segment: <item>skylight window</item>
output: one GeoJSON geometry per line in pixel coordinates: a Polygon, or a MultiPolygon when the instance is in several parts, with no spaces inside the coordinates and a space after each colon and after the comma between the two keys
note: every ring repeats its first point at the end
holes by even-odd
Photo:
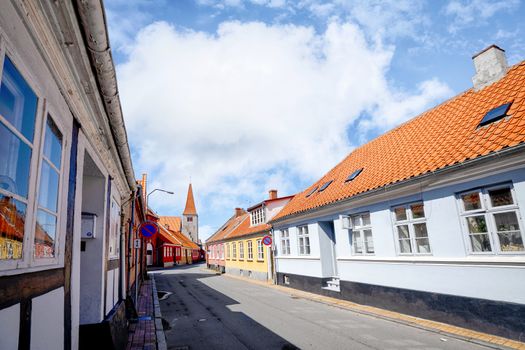
{"type": "Polygon", "coordinates": [[[512,103],[513,102],[510,102],[495,108],[486,113],[482,120],[481,121],[478,126],[481,127],[489,124],[499,120],[507,116],[507,113],[512,103]]]}
{"type": "Polygon", "coordinates": [[[314,193],[315,193],[318,188],[318,186],[314,187],[306,196],[307,198],[313,194],[314,193]]]}
{"type": "Polygon", "coordinates": [[[353,180],[362,172],[364,168],[360,168],[362,169],[355,170],[352,174],[351,173],[348,177],[345,181],[345,182],[349,182],[353,180]]]}
{"type": "Polygon", "coordinates": [[[327,182],[322,185],[321,188],[319,188],[318,192],[321,192],[325,190],[333,181],[334,180],[331,180],[327,182]]]}

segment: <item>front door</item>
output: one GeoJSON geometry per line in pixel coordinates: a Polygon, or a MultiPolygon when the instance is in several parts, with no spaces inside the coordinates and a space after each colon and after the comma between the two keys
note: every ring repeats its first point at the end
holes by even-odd
{"type": "Polygon", "coordinates": [[[337,266],[336,247],[336,238],[334,225],[333,221],[323,221],[319,222],[320,234],[320,242],[321,254],[322,268],[324,277],[334,277],[338,276],[337,266]]]}

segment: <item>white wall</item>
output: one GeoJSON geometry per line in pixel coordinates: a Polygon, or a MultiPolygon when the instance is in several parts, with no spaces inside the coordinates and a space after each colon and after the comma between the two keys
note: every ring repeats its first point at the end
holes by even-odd
{"type": "Polygon", "coordinates": [[[62,349],[64,344],[64,289],[61,287],[41,296],[32,299],[31,338],[31,350],[38,350],[62,349]]]}
{"type": "MultiPolygon", "coordinates": [[[[336,250],[339,276],[342,280],[423,291],[519,303],[525,303],[525,254],[503,255],[488,254],[480,255],[470,254],[467,249],[468,239],[462,227],[457,203],[456,194],[474,188],[512,182],[521,214],[522,231],[525,230],[525,169],[519,169],[444,187],[432,189],[401,198],[393,198],[389,201],[361,207],[349,207],[345,210],[330,215],[309,220],[310,239],[313,258],[319,258],[319,238],[316,233],[317,221],[334,220],[336,236],[336,250]],[[397,254],[397,242],[393,225],[391,207],[423,199],[430,245],[432,253],[428,255],[416,256],[405,256],[397,254]],[[375,252],[372,256],[353,255],[351,249],[351,230],[343,230],[339,218],[341,214],[347,215],[370,211],[375,252]]],[[[297,256],[297,227],[304,222],[296,222],[288,227],[290,235],[291,255],[286,257],[278,256],[276,266],[277,272],[290,273],[320,277],[322,269],[320,260],[308,262],[297,256]]],[[[280,231],[284,226],[275,228],[277,248],[280,253],[280,231]]]]}
{"type": "Polygon", "coordinates": [[[20,320],[20,304],[16,304],[7,308],[0,310],[0,349],[5,350],[14,350],[18,349],[18,340],[20,320]]]}

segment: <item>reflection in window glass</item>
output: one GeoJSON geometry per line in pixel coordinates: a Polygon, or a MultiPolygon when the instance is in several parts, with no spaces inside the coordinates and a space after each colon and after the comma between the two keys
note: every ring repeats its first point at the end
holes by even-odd
{"type": "Polygon", "coordinates": [[[37,98],[35,94],[9,58],[5,56],[1,82],[0,85],[0,114],[31,143],[33,142],[35,119],[37,104],[37,98]]]}
{"type": "Polygon", "coordinates": [[[62,146],[62,136],[55,124],[49,116],[47,122],[45,134],[44,151],[43,149],[44,154],[51,163],[55,165],[56,168],[60,169],[61,164],[62,146]]]}
{"type": "Polygon", "coordinates": [[[494,217],[496,225],[497,234],[500,244],[500,249],[503,251],[523,251],[524,247],[517,216],[515,211],[510,212],[506,212],[502,213],[494,214],[494,217]]]}
{"type": "Polygon", "coordinates": [[[510,188],[502,188],[500,189],[488,190],[489,193],[491,204],[494,207],[509,205],[513,205],[513,200],[510,188]]]}
{"type": "Polygon", "coordinates": [[[28,196],[28,187],[30,168],[31,152],[31,148],[16,136],[0,122],[0,188],[25,198],[28,196]]]}
{"type": "Polygon", "coordinates": [[[26,214],[26,204],[6,196],[0,194],[0,260],[7,260],[22,259],[23,247],[24,229],[26,214]]]}
{"type": "Polygon", "coordinates": [[[492,251],[490,240],[487,230],[486,220],[484,215],[479,215],[475,216],[466,217],[472,251],[477,252],[488,252],[492,251]]]}
{"type": "Polygon", "coordinates": [[[40,181],[39,196],[39,205],[52,211],[57,213],[57,205],[59,182],[59,174],[44,160],[42,163],[41,177],[40,181]]]}
{"type": "Polygon", "coordinates": [[[466,211],[468,211],[481,209],[481,202],[479,194],[479,192],[471,192],[473,193],[468,193],[461,196],[465,212],[466,211]]]}
{"type": "Polygon", "coordinates": [[[34,254],[36,258],[51,258],[55,256],[55,248],[56,226],[57,222],[56,216],[50,214],[42,210],[38,210],[37,215],[37,220],[35,232],[35,245],[34,254]]]}
{"type": "Polygon", "coordinates": [[[407,220],[406,210],[405,207],[398,207],[394,209],[396,220],[397,221],[402,221],[407,220]]]}
{"type": "Polygon", "coordinates": [[[423,203],[419,203],[415,204],[409,205],[412,213],[412,218],[415,219],[420,218],[424,218],[425,216],[423,203]]]}
{"type": "Polygon", "coordinates": [[[412,251],[411,247],[410,236],[408,228],[408,225],[399,225],[401,226],[397,226],[398,231],[398,235],[400,250],[401,253],[411,253],[412,251]]]}

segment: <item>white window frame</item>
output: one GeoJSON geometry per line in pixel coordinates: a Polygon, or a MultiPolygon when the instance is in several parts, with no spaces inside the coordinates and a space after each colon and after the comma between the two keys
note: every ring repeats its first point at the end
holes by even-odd
{"type": "Polygon", "coordinates": [[[225,253],[225,257],[228,261],[230,258],[230,248],[229,243],[224,243],[226,254],[225,253]]]}
{"type": "Polygon", "coordinates": [[[66,220],[65,209],[67,199],[65,195],[67,185],[68,165],[67,156],[69,148],[70,127],[66,127],[66,123],[60,113],[58,113],[45,97],[44,91],[32,74],[32,70],[28,67],[2,33],[0,33],[0,79],[2,78],[5,57],[7,54],[20,74],[36,95],[37,101],[35,116],[33,142],[30,142],[13,126],[4,117],[0,116],[0,120],[5,127],[12,132],[25,144],[31,149],[31,155],[28,178],[28,196],[25,198],[16,194],[0,189],[0,193],[10,197],[26,205],[26,213],[24,227],[24,236],[22,244],[22,258],[14,260],[0,260],[0,275],[8,275],[64,266],[65,242],[65,231],[66,220]],[[47,117],[51,118],[62,135],[62,143],[61,166],[59,173],[59,183],[57,203],[57,218],[55,240],[55,256],[48,258],[35,258],[34,251],[39,189],[44,141],[44,134],[47,117]]]}
{"type": "Polygon", "coordinates": [[[239,247],[239,260],[244,260],[244,241],[240,241],[239,243],[238,241],[239,247]]]}
{"type": "Polygon", "coordinates": [[[220,260],[224,260],[224,244],[219,243],[220,259],[220,260]]]}
{"type": "Polygon", "coordinates": [[[232,242],[232,258],[233,260],[237,260],[237,250],[236,248],[237,244],[236,242],[232,242]]]}
{"type": "Polygon", "coordinates": [[[297,226],[297,239],[298,251],[298,255],[304,256],[308,256],[311,255],[311,249],[309,231],[308,225],[297,226]],[[303,243],[302,245],[301,243],[301,238],[303,243]],[[308,244],[306,244],[306,241],[308,241],[308,244]],[[308,250],[308,252],[305,251],[308,250]]]}
{"type": "Polygon", "coordinates": [[[287,256],[291,254],[290,239],[289,230],[287,229],[283,229],[280,233],[280,243],[281,241],[279,255],[282,255],[287,256]]]}
{"type": "Polygon", "coordinates": [[[248,261],[253,261],[253,242],[254,241],[250,240],[248,242],[247,252],[248,250],[248,255],[247,257],[248,261]]]}
{"type": "Polygon", "coordinates": [[[498,236],[494,214],[510,212],[515,212],[522,240],[525,244],[525,230],[514,187],[512,183],[501,184],[486,186],[460,192],[456,196],[464,239],[467,253],[471,255],[487,255],[491,256],[500,255],[525,255],[525,250],[519,251],[502,251],[498,236]],[[472,248],[469,229],[468,230],[467,217],[484,216],[485,222],[487,226],[487,233],[492,251],[474,251],[472,248]],[[508,188],[512,196],[513,204],[503,206],[493,207],[490,198],[489,191],[508,188]],[[481,209],[465,210],[462,198],[463,195],[477,192],[480,199],[481,209]]]}
{"type": "Polygon", "coordinates": [[[404,204],[395,205],[391,207],[391,214],[393,219],[394,237],[396,244],[396,250],[398,255],[407,256],[427,256],[432,255],[432,245],[427,223],[427,212],[424,201],[420,200],[421,201],[415,201],[404,204]],[[425,224],[429,248],[429,252],[417,252],[416,241],[414,226],[418,224],[425,224]],[[403,226],[408,225],[409,235],[409,240],[411,247],[411,252],[401,252],[400,242],[398,230],[398,226],[403,226]],[[414,218],[410,207],[415,204],[422,204],[425,216],[422,218],[414,218]],[[407,218],[404,220],[397,220],[396,216],[395,209],[400,207],[404,207],[407,218]]]}
{"type": "Polygon", "coordinates": [[[250,213],[251,225],[251,226],[255,226],[266,222],[265,212],[265,208],[266,207],[262,206],[261,207],[254,210],[250,213]]]}
{"type": "Polygon", "coordinates": [[[262,239],[258,239],[257,242],[257,261],[264,261],[264,246],[262,242],[262,239]]]}
{"type": "Polygon", "coordinates": [[[363,213],[353,214],[349,217],[352,223],[352,241],[351,239],[352,253],[354,255],[375,255],[375,250],[371,220],[370,212],[361,212],[363,213]],[[365,238],[365,233],[366,229],[370,231],[372,236],[372,252],[368,252],[368,242],[365,238]],[[370,223],[366,225],[363,222],[363,216],[365,216],[368,215],[370,223]],[[357,252],[356,247],[357,244],[361,244],[361,252],[357,252]],[[354,224],[354,219],[358,219],[358,225],[354,224]],[[356,242],[357,232],[360,236],[356,242]]]}

